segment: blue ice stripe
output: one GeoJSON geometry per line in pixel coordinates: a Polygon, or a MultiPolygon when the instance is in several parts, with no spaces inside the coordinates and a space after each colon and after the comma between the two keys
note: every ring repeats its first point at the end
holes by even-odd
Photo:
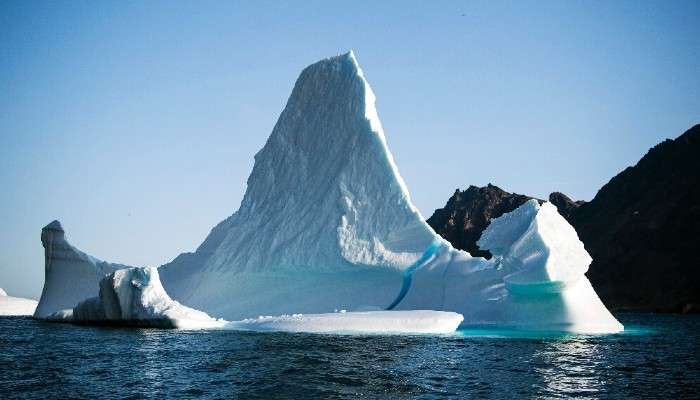
{"type": "Polygon", "coordinates": [[[419,259],[402,272],[402,287],[397,297],[387,308],[387,310],[392,310],[404,299],[412,283],[412,277],[415,271],[427,263],[440,247],[442,242],[438,239],[435,239],[423,253],[419,259]]]}

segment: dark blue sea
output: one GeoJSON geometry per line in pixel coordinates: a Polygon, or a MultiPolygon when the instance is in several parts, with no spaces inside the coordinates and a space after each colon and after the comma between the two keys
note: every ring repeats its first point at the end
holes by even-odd
{"type": "Polygon", "coordinates": [[[700,395],[700,317],[644,314],[618,314],[628,330],[623,334],[600,336],[583,336],[551,334],[537,337],[506,330],[464,330],[449,336],[349,336],[223,331],[189,331],[142,329],[95,328],[39,322],[28,318],[0,318],[0,399],[89,399],[196,398],[213,399],[236,398],[281,399],[331,398],[574,398],[632,398],[697,399],[700,395]]]}

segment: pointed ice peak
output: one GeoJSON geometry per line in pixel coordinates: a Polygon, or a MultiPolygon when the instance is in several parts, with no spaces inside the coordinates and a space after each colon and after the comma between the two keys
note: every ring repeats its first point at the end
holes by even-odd
{"type": "Polygon", "coordinates": [[[352,67],[357,70],[360,69],[359,64],[355,55],[354,51],[352,49],[344,53],[340,54],[336,56],[328,57],[308,66],[307,69],[312,68],[321,64],[328,62],[338,64],[345,64],[352,67]]]}
{"type": "Polygon", "coordinates": [[[341,56],[343,57],[351,63],[357,69],[360,74],[361,75],[362,75],[362,71],[360,67],[354,52],[352,49],[346,53],[341,56]]]}
{"type": "Polygon", "coordinates": [[[7,293],[1,288],[0,289],[0,297],[7,297],[7,293]]]}
{"type": "Polygon", "coordinates": [[[394,175],[399,186],[409,201],[409,205],[412,210],[419,213],[417,209],[410,201],[410,196],[406,185],[398,170],[393,156],[388,147],[385,135],[376,107],[376,97],[368,82],[353,50],[346,53],[319,61],[305,68],[298,79],[287,107],[293,109],[297,115],[327,115],[337,118],[341,109],[346,116],[355,113],[366,120],[367,128],[354,130],[355,134],[369,132],[378,138],[387,162],[394,175]]]}
{"type": "Polygon", "coordinates": [[[410,200],[409,194],[386,144],[375,106],[375,98],[352,51],[321,60],[305,68],[297,80],[288,101],[264,147],[255,156],[255,162],[241,206],[235,217],[214,234],[217,245],[205,268],[215,270],[258,272],[301,270],[326,272],[335,268],[360,268],[401,269],[410,266],[435,239],[434,234],[410,200]]]}
{"type": "Polygon", "coordinates": [[[43,228],[41,232],[41,238],[42,244],[45,248],[54,246],[57,242],[58,243],[65,241],[65,232],[59,220],[54,220],[43,228]]]}
{"type": "MultiPolygon", "coordinates": [[[[325,182],[330,179],[326,172],[340,172],[342,164],[349,162],[371,162],[365,157],[387,168],[403,198],[401,203],[421,218],[420,213],[410,200],[410,195],[388,146],[375,104],[376,99],[353,50],[346,53],[321,60],[305,68],[297,80],[286,106],[265,146],[256,156],[256,165],[251,175],[272,175],[276,179],[265,179],[265,186],[269,188],[282,183],[290,183],[298,178],[286,179],[287,175],[301,167],[319,172],[313,176],[325,182]],[[356,151],[359,155],[353,156],[356,151]]],[[[311,181],[303,181],[304,186],[311,181]]],[[[384,172],[375,171],[381,176],[384,172]]]]}
{"type": "Polygon", "coordinates": [[[42,230],[49,230],[61,232],[64,232],[64,229],[63,229],[61,224],[60,221],[56,220],[54,220],[43,228],[42,230]]]}

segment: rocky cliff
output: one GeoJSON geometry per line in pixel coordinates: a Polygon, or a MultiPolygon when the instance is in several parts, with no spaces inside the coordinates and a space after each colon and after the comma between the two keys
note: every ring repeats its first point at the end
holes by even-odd
{"type": "Polygon", "coordinates": [[[471,255],[490,258],[491,254],[486,250],[479,249],[476,243],[484,229],[490,224],[491,220],[514,210],[524,203],[533,198],[523,195],[509,193],[494,185],[490,184],[484,187],[469,186],[465,191],[456,190],[444,208],[436,210],[432,216],[427,220],[428,224],[439,234],[446,239],[456,248],[468,251],[471,255]]]}
{"type": "Polygon", "coordinates": [[[700,125],[696,125],[675,140],[666,140],[652,148],[635,166],[625,169],[602,187],[592,201],[582,205],[574,212],[571,221],[594,260],[588,274],[597,291],[609,307],[616,309],[638,309],[658,311],[695,312],[700,301],[700,164],[700,125]]]}

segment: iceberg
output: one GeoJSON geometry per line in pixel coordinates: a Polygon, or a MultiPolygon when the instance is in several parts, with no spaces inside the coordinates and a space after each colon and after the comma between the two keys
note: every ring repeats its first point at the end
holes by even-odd
{"type": "Polygon", "coordinates": [[[102,278],[99,283],[99,295],[83,300],[71,309],[57,311],[47,316],[47,320],[88,324],[101,324],[148,327],[192,329],[209,328],[217,328],[222,326],[227,322],[220,319],[215,319],[203,312],[184,306],[170,298],[161,284],[157,268],[152,267],[145,268],[132,268],[120,269],[109,274],[102,278]]]}
{"type": "MultiPolygon", "coordinates": [[[[220,318],[243,321],[262,315],[326,314],[337,308],[356,312],[384,310],[433,310],[463,314],[463,325],[497,325],[537,330],[559,330],[589,333],[615,333],[624,329],[602,304],[585,275],[591,260],[572,227],[557,213],[554,205],[529,202],[493,221],[478,243],[495,255],[490,261],[455,249],[431,229],[415,207],[391,154],[375,105],[375,97],[353,52],[316,62],[302,71],[285,107],[264,147],[258,152],[239,211],[217,225],[195,252],[182,254],[158,269],[163,285],[172,299],[220,318]]],[[[120,266],[93,259],[66,243],[59,223],[47,226],[41,236],[46,253],[46,284],[36,316],[41,318],[96,295],[97,280],[120,266]]]]}
{"type": "Polygon", "coordinates": [[[18,316],[33,315],[38,303],[34,300],[9,296],[7,294],[1,287],[0,290],[0,316],[18,316]]]}

